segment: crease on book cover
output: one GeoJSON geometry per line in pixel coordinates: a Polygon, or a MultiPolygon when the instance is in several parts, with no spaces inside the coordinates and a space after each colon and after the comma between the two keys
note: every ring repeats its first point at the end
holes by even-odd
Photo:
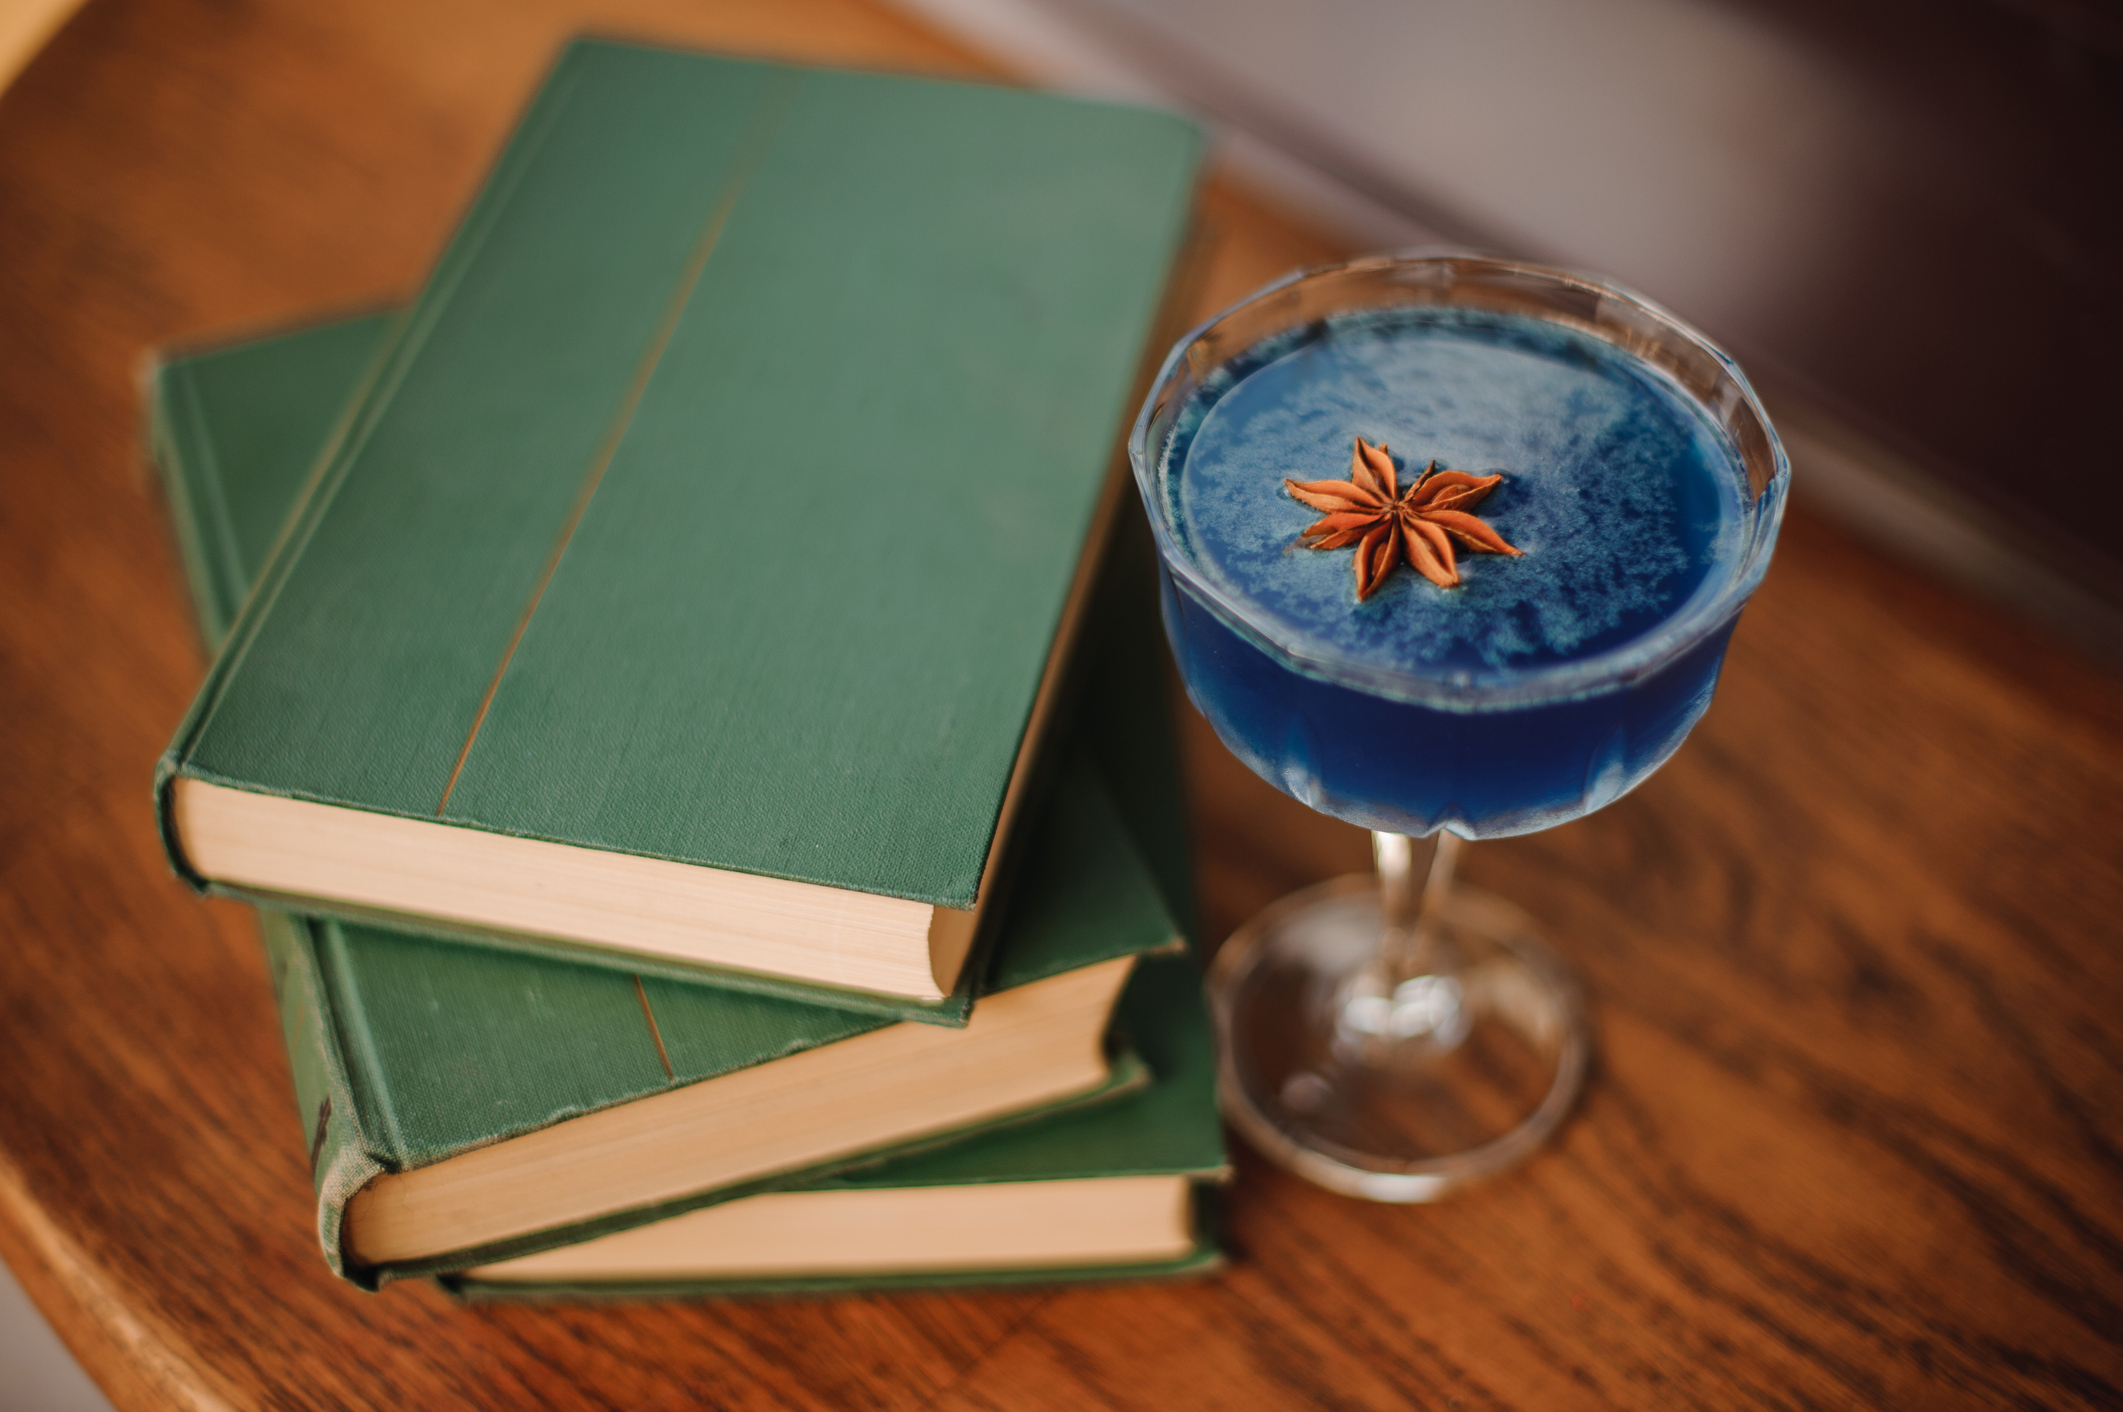
{"type": "Polygon", "coordinates": [[[738,161],[710,213],[602,439],[483,696],[433,812],[443,817],[511,662],[611,462],[632,423],[642,397],[672,337],[738,201],[767,156],[803,81],[802,73],[786,72],[773,81],[748,115],[738,161]]]}

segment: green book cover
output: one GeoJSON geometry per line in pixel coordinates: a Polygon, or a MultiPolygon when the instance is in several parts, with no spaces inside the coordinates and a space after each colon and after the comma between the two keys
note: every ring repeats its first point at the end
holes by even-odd
{"type": "MultiPolygon", "coordinates": [[[[365,1284],[432,1266],[346,1270],[339,1227],[345,1204],[371,1178],[747,1065],[876,1029],[883,1018],[754,996],[690,979],[681,982],[321,919],[265,913],[268,945],[318,1190],[320,1239],[332,1264],[365,1284]]],[[[988,985],[1001,990],[1168,941],[1191,908],[1170,722],[1160,703],[1149,563],[1133,520],[1100,580],[1071,734],[1086,743],[1027,832],[1028,871],[1009,907],[988,985]]],[[[150,380],[149,438],[168,496],[204,639],[213,644],[302,490],[309,450],[328,435],[334,383],[344,395],[388,323],[379,315],[166,358],[150,380]]],[[[553,1243],[542,1239],[488,1249],[496,1257],[553,1243]]]]}
{"type": "MultiPolygon", "coordinates": [[[[404,821],[437,832],[564,847],[870,898],[922,938],[983,902],[993,843],[1111,481],[1113,452],[1190,208],[1200,137],[1169,115],[1012,90],[778,66],[582,41],[561,58],[315,474],[315,490],[273,553],[158,775],[173,863],[198,885],[210,882],[187,848],[182,799],[242,794],[404,821]]],[[[919,981],[851,979],[849,954],[776,960],[776,974],[935,1001],[919,981]]],[[[481,913],[458,923],[640,950],[652,942],[481,913]]],[[[290,890],[257,868],[215,880],[256,895],[290,890]]],[[[299,891],[350,915],[392,901],[299,891]]]]}
{"type": "MultiPolygon", "coordinates": [[[[368,1288],[390,1279],[526,1254],[877,1158],[879,1147],[856,1150],[795,1170],[602,1212],[591,1218],[408,1259],[364,1263],[342,1228],[348,1204],[382,1174],[416,1169],[504,1140],[907,1022],[728,989],[698,980],[678,981],[261,908],[262,923],[319,1199],[319,1240],[332,1268],[368,1288]]],[[[1032,855],[983,990],[998,994],[1077,970],[1085,958],[1168,948],[1175,934],[1156,885],[1138,861],[1093,769],[1070,770],[1031,834],[1032,855]]],[[[1146,1077],[1124,1035],[1103,1086],[1042,1105],[1045,1112],[1123,1094],[1146,1077]]],[[[957,1134],[923,1133],[891,1145],[916,1150],[957,1134]]],[[[1006,1125],[1035,1115],[1014,1111],[992,1121],[1006,1125]]],[[[971,1032],[922,1029],[955,1040],[971,1032]]]]}

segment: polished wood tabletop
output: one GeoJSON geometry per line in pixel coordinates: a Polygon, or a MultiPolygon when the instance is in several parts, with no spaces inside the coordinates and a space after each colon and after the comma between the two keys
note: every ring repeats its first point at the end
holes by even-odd
{"type": "MultiPolygon", "coordinates": [[[[1056,1408],[2118,1407],[2123,1392],[2123,683],[1794,511],[1707,719],[1667,769],[1613,808],[1556,831],[1469,849],[1464,874],[1524,905],[1583,970],[1598,1010],[1600,1057],[1588,1094],[1557,1143],[1519,1171],[1437,1207],[1373,1207],[1316,1191],[1239,1150],[1226,1273],[1190,1284],[770,1302],[465,1308],[416,1283],[369,1297],[331,1279],[315,1249],[306,1156],[251,915],[190,896],[166,870],[151,823],[150,769],[203,671],[168,530],[138,454],[138,368],[149,347],[409,295],[560,40],[579,28],[773,56],[951,74],[995,73],[982,59],[868,0],[371,0],[349,5],[92,0],[0,101],[0,1065],[0,1253],[119,1407],[1056,1408]]],[[[1365,837],[1282,798],[1236,765],[1190,716],[1190,763],[1209,942],[1296,886],[1367,865],[1365,837]]],[[[1203,310],[1334,250],[1331,241],[1224,182],[1210,190],[1203,310]]]]}

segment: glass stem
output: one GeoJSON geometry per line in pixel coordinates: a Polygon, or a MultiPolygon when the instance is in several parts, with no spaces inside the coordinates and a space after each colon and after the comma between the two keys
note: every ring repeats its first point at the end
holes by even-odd
{"type": "Polygon", "coordinates": [[[1379,958],[1381,977],[1388,989],[1414,977],[1451,968],[1439,922],[1452,890],[1462,838],[1439,829],[1429,852],[1421,886],[1416,886],[1417,841],[1403,834],[1373,832],[1375,864],[1379,875],[1382,934],[1379,958]]]}

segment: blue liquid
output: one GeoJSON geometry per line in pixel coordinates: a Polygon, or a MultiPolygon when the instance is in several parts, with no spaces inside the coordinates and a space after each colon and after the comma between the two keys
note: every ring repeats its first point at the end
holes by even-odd
{"type": "Polygon", "coordinates": [[[1159,481],[1175,542],[1196,573],[1245,609],[1253,630],[1237,628],[1166,572],[1165,622],[1191,695],[1229,747],[1265,778],[1309,805],[1366,827],[1423,835],[1443,825],[1473,838],[1548,828],[1612,801],[1665,761],[1707,707],[1733,623],[1729,616],[1678,657],[1633,680],[1544,694],[1541,683],[1571,667],[1626,659],[1629,647],[1728,584],[1740,568],[1744,477],[1731,444],[1693,401],[1619,350],[1586,334],[1529,318],[1458,309],[1375,311],[1293,330],[1220,369],[1179,413],[1159,481]],[[1460,554],[1461,587],[1443,591],[1404,567],[1366,602],[1355,602],[1351,552],[1295,548],[1297,533],[1318,516],[1283,493],[1280,479],[1344,479],[1355,435],[1390,445],[1404,484],[1428,462],[1507,478],[1476,510],[1525,556],[1460,554]]]}

